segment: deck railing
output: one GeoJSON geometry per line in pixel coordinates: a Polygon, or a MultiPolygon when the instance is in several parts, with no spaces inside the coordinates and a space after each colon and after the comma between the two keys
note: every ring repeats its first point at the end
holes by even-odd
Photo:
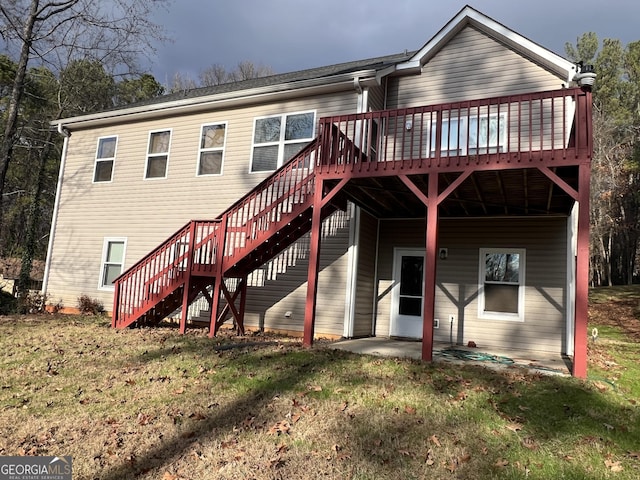
{"type": "Polygon", "coordinates": [[[449,103],[419,107],[379,111],[325,118],[321,120],[320,131],[321,150],[318,156],[318,163],[322,172],[363,171],[394,169],[391,163],[400,161],[415,167],[441,167],[454,164],[479,162],[489,157],[511,162],[531,161],[538,158],[564,158],[578,155],[578,150],[590,148],[589,119],[585,111],[587,94],[578,88],[568,89],[449,103]]]}
{"type": "Polygon", "coordinates": [[[216,265],[216,253],[221,247],[221,236],[222,228],[220,220],[208,220],[206,221],[191,221],[172,235],[164,242],[131,267],[115,280],[114,305],[112,324],[116,327],[128,324],[131,318],[136,317],[141,312],[151,307],[164,298],[183,282],[188,268],[196,272],[212,272],[216,265]]]}
{"type": "Polygon", "coordinates": [[[315,183],[314,174],[314,166],[317,160],[317,140],[314,140],[290,161],[256,187],[248,194],[233,205],[220,217],[226,226],[225,259],[232,263],[247,252],[259,245],[282,225],[292,220],[301,210],[312,204],[315,183]]]}
{"type": "Polygon", "coordinates": [[[214,220],[189,222],[115,280],[113,327],[126,326],[166,297],[185,281],[185,275],[190,268],[190,274],[210,277],[223,275],[225,266],[231,266],[275,233],[278,228],[288,223],[312,203],[314,183],[313,169],[316,162],[317,141],[313,141],[286,164],[265,180],[214,220]]]}

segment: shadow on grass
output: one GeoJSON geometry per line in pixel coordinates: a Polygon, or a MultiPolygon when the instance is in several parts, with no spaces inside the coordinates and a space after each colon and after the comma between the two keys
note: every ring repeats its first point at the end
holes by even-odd
{"type": "MultiPolygon", "coordinates": [[[[295,356],[296,350],[289,350],[261,355],[242,358],[242,347],[260,350],[260,345],[267,347],[267,342],[262,342],[256,346],[239,343],[235,358],[244,367],[264,371],[272,370],[265,381],[259,382],[259,386],[213,415],[195,425],[189,432],[188,440],[182,435],[164,440],[160,446],[137,458],[134,466],[127,464],[117,466],[109,471],[102,480],[119,480],[123,478],[131,478],[133,469],[136,475],[167,465],[179,457],[195,442],[216,435],[212,432],[230,431],[244,420],[251,412],[260,412],[275,396],[306,389],[306,384],[318,370],[342,360],[344,355],[330,351],[314,351],[312,355],[295,356]],[[286,363],[286,368],[282,368],[282,355],[287,355],[291,360],[286,363]],[[313,361],[306,359],[311,357],[313,361]]],[[[200,342],[179,342],[182,337],[172,338],[174,343],[183,343],[179,348],[181,353],[206,354],[200,342]]],[[[140,359],[142,363],[176,353],[172,348],[163,348],[152,354],[145,355],[140,359]]],[[[215,350],[218,346],[210,344],[209,351],[215,350]]]]}
{"type": "MultiPolygon", "coordinates": [[[[440,454],[430,439],[437,431],[442,437],[440,442],[450,444],[446,454],[436,458],[439,466],[453,462],[459,478],[498,478],[503,474],[509,478],[506,471],[497,471],[496,460],[503,457],[524,458],[518,443],[526,436],[533,438],[538,445],[566,445],[569,450],[577,444],[599,444],[618,451],[634,451],[640,443],[637,410],[614,402],[611,398],[575,379],[526,375],[511,369],[499,371],[472,365],[460,366],[425,364],[418,361],[398,360],[396,364],[398,374],[388,380],[432,398],[435,404],[448,403],[454,407],[431,417],[428,410],[415,413],[386,411],[378,406],[368,414],[358,414],[335,428],[335,436],[348,444],[350,468],[377,472],[377,478],[397,478],[401,469],[424,468],[429,448],[440,454]],[[465,392],[481,392],[487,396],[483,407],[466,408],[465,392]],[[487,425],[500,423],[519,424],[518,432],[502,428],[498,436],[487,425]],[[463,448],[472,460],[464,461],[455,458],[455,451],[463,448]],[[473,417],[480,410],[482,418],[473,417]]],[[[167,467],[186,453],[194,442],[207,440],[229,433],[249,415],[259,414],[274,397],[295,394],[317,382],[317,374],[327,369],[346,370],[335,379],[338,389],[355,387],[348,376],[367,378],[363,372],[349,370],[355,354],[319,348],[308,351],[296,346],[280,350],[267,349],[275,342],[249,342],[237,342],[238,347],[223,354],[241,370],[255,372],[257,378],[252,389],[209,417],[192,426],[187,440],[183,435],[163,439],[162,444],[138,457],[134,465],[124,464],[115,466],[102,477],[107,480],[125,479],[148,471],[167,467]]],[[[176,354],[176,345],[180,353],[206,355],[227,344],[216,345],[210,338],[170,337],[171,344],[139,357],[139,362],[144,363],[176,354]]],[[[589,466],[561,460],[562,452],[551,452],[556,469],[566,478],[595,478],[589,466]]],[[[545,478],[536,474],[530,478],[545,478]]],[[[382,361],[371,357],[371,362],[382,361]]],[[[332,396],[335,392],[323,392],[332,396]]]]}

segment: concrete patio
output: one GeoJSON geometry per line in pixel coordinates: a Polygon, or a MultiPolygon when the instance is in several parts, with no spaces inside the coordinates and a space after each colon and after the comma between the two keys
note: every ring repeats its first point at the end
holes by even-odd
{"type": "MultiPolygon", "coordinates": [[[[514,368],[521,367],[533,372],[552,375],[571,375],[571,358],[546,352],[515,350],[505,350],[497,351],[492,349],[474,348],[446,343],[435,343],[433,351],[433,361],[438,362],[443,362],[480,365],[489,368],[514,368]]],[[[339,340],[331,344],[330,348],[348,351],[355,353],[387,357],[421,359],[421,351],[422,345],[420,341],[415,341],[378,337],[339,340]]]]}

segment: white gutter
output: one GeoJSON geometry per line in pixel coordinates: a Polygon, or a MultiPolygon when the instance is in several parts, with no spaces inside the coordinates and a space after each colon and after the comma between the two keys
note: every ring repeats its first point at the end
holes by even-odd
{"type": "Polygon", "coordinates": [[[53,246],[58,213],[59,209],[62,186],[66,161],[69,138],[71,134],[63,125],[60,121],[57,125],[57,129],[60,134],[64,136],[63,147],[61,155],[61,162],[60,164],[53,212],[48,243],[47,255],[43,277],[42,289],[41,291],[43,295],[46,295],[51,264],[52,256],[52,250],[53,246]]]}
{"type": "Polygon", "coordinates": [[[354,88],[354,82],[358,84],[375,80],[376,70],[369,69],[350,73],[286,83],[203,96],[120,109],[64,119],[52,122],[52,126],[63,124],[68,128],[85,128],[108,124],[113,124],[119,121],[125,122],[156,117],[180,114],[214,108],[225,108],[254,103],[258,100],[265,101],[274,96],[285,98],[304,96],[314,93],[326,93],[344,90],[350,90],[354,88]]]}

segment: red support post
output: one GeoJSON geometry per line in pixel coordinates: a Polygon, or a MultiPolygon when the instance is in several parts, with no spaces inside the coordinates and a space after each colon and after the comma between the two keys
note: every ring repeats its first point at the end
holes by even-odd
{"type": "Polygon", "coordinates": [[[240,287],[240,294],[239,317],[237,318],[238,332],[240,335],[244,335],[244,318],[246,305],[247,283],[247,275],[244,275],[240,282],[239,289],[240,287]]]}
{"type": "Polygon", "coordinates": [[[217,323],[217,319],[220,296],[221,286],[223,279],[221,275],[213,278],[213,286],[212,297],[210,305],[210,321],[209,332],[208,336],[211,338],[216,336],[218,327],[217,323]]]}
{"type": "MultiPolygon", "coordinates": [[[[181,316],[180,321],[180,329],[179,327],[180,334],[184,334],[186,330],[186,323],[188,315],[189,300],[191,287],[191,282],[193,263],[193,255],[195,247],[196,226],[196,222],[191,222],[189,229],[189,239],[187,257],[186,268],[184,272],[184,281],[181,316]]],[[[179,250],[176,254],[177,258],[179,254],[179,250]]]]}
{"type": "Polygon", "coordinates": [[[428,187],[427,223],[426,234],[426,244],[424,278],[424,287],[425,293],[423,309],[423,327],[422,350],[422,360],[427,361],[432,361],[433,355],[433,351],[435,304],[436,272],[437,250],[438,212],[438,173],[430,173],[428,187]]]}
{"type": "Polygon", "coordinates": [[[112,316],[112,328],[115,328],[117,325],[119,320],[120,300],[120,281],[115,281],[114,298],[112,316]]]}
{"type": "Polygon", "coordinates": [[[579,200],[577,246],[576,269],[575,310],[574,345],[574,352],[572,373],[574,377],[586,378],[587,372],[587,340],[588,306],[589,260],[589,197],[590,163],[584,163],[579,166],[579,200]]]}
{"type": "Polygon", "coordinates": [[[321,215],[323,192],[323,180],[317,176],[315,188],[310,241],[310,245],[307,292],[305,308],[303,346],[311,346],[313,342],[316,310],[317,293],[319,272],[319,267],[321,227],[322,219],[321,215]]]}

